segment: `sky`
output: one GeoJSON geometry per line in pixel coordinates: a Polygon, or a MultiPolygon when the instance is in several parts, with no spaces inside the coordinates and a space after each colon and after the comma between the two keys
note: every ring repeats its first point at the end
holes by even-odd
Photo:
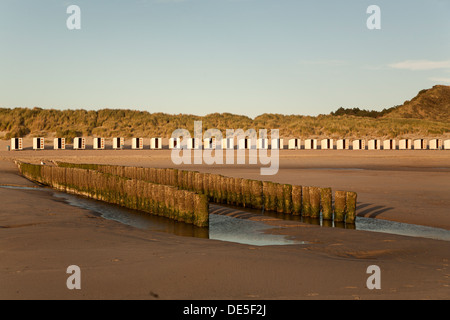
{"type": "Polygon", "coordinates": [[[327,114],[341,107],[380,110],[404,103],[420,91],[438,84],[450,85],[450,0],[350,0],[346,1],[326,0],[307,1],[293,0],[78,0],[69,1],[48,0],[0,0],[0,108],[31,107],[62,109],[87,109],[118,108],[175,114],[182,113],[201,115],[226,112],[254,117],[264,113],[310,115],[327,114]],[[70,30],[65,22],[72,17],[66,10],[71,4],[80,7],[80,30],[70,30]],[[366,11],[371,4],[380,7],[380,29],[369,30],[366,23],[372,14],[366,11]]]}

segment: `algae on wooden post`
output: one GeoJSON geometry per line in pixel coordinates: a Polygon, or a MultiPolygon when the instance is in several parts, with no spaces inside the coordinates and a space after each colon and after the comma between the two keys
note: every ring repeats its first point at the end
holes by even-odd
{"type": "Polygon", "coordinates": [[[219,203],[220,195],[220,187],[219,189],[220,183],[220,176],[216,174],[212,174],[213,180],[213,201],[217,203],[218,201],[219,203]]]}
{"type": "Polygon", "coordinates": [[[302,216],[307,217],[311,216],[310,215],[310,202],[309,187],[305,186],[303,186],[302,189],[302,216]]]}
{"type": "Polygon", "coordinates": [[[186,191],[184,192],[185,202],[185,208],[184,221],[188,223],[193,223],[194,221],[194,216],[195,212],[194,207],[194,196],[195,194],[191,192],[186,191]]]}
{"type": "Polygon", "coordinates": [[[320,191],[321,195],[320,196],[321,202],[322,216],[323,220],[332,220],[333,216],[332,201],[332,192],[331,188],[321,188],[320,191]]]}
{"type": "Polygon", "coordinates": [[[256,209],[262,209],[263,203],[263,185],[261,181],[256,180],[252,180],[251,182],[251,186],[252,192],[251,191],[252,197],[252,207],[256,209]]]}
{"type": "Polygon", "coordinates": [[[301,214],[302,206],[302,186],[294,185],[292,187],[292,196],[291,194],[292,200],[292,214],[295,215],[299,215],[301,214]]]}
{"type": "Polygon", "coordinates": [[[210,201],[216,202],[217,200],[217,175],[215,174],[210,174],[209,186],[210,190],[210,201]]]}
{"type": "Polygon", "coordinates": [[[220,191],[221,189],[220,196],[220,203],[226,204],[227,202],[228,195],[227,184],[227,177],[221,175],[220,178],[220,191]]]}
{"type": "Polygon", "coordinates": [[[288,184],[284,184],[283,186],[283,190],[284,208],[284,213],[288,213],[291,214],[293,209],[292,192],[292,185],[288,184]]]}
{"type": "Polygon", "coordinates": [[[284,189],[282,184],[277,183],[275,184],[276,190],[276,211],[283,214],[284,210],[285,203],[284,198],[284,189]]]}
{"type": "Polygon", "coordinates": [[[199,193],[204,193],[203,180],[204,182],[204,174],[202,173],[197,172],[196,177],[197,186],[196,187],[196,192],[199,193]]]}
{"type": "Polygon", "coordinates": [[[209,204],[206,195],[202,194],[195,194],[194,197],[194,219],[193,224],[200,227],[207,227],[209,224],[209,204]]]}
{"type": "Polygon", "coordinates": [[[208,198],[209,196],[209,178],[210,174],[208,173],[204,173],[203,176],[203,183],[202,181],[203,188],[203,192],[208,198]]]}
{"type": "Polygon", "coordinates": [[[229,177],[226,177],[226,181],[227,195],[226,203],[230,205],[231,204],[233,204],[233,196],[234,198],[233,189],[234,179],[229,177]]]}
{"type": "Polygon", "coordinates": [[[345,218],[346,206],[346,191],[336,191],[335,194],[334,215],[334,221],[339,222],[343,222],[345,218]]]}
{"type": "Polygon", "coordinates": [[[249,179],[242,179],[242,187],[243,203],[243,207],[251,207],[251,184],[249,179]]]}
{"type": "Polygon", "coordinates": [[[264,210],[269,210],[270,203],[269,190],[270,187],[269,186],[270,182],[266,181],[263,181],[263,196],[264,204],[263,202],[264,208],[264,210]]]}
{"type": "Polygon", "coordinates": [[[346,213],[345,222],[351,224],[355,223],[356,215],[356,210],[357,194],[354,192],[347,192],[346,197],[346,213]]]}
{"type": "Polygon", "coordinates": [[[277,209],[277,188],[275,183],[268,181],[264,181],[263,184],[264,202],[264,206],[265,210],[270,211],[276,211],[277,209]]]}
{"type": "Polygon", "coordinates": [[[310,217],[315,219],[320,218],[320,191],[318,187],[311,187],[309,188],[310,198],[310,217]]]}
{"type": "Polygon", "coordinates": [[[172,186],[178,187],[178,176],[179,178],[178,171],[180,170],[176,169],[172,169],[173,171],[172,186]]]}
{"type": "Polygon", "coordinates": [[[234,180],[235,199],[235,205],[239,206],[243,206],[243,199],[242,182],[243,178],[234,178],[235,182],[234,180]]]}

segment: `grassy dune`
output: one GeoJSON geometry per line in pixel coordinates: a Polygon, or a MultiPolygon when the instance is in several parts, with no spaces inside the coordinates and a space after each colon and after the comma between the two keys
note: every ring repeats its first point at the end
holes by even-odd
{"type": "Polygon", "coordinates": [[[381,118],[363,117],[348,115],[335,116],[331,115],[323,115],[315,117],[295,115],[265,114],[259,116],[254,119],[244,116],[225,113],[200,116],[181,114],[175,115],[128,110],[103,110],[95,111],[75,110],[27,109],[18,108],[14,109],[0,109],[0,133],[0,138],[7,139],[14,137],[36,136],[49,137],[57,136],[66,138],[69,143],[75,136],[100,136],[105,138],[119,136],[127,138],[140,136],[145,137],[159,137],[168,138],[175,129],[184,128],[189,130],[193,134],[194,121],[202,121],[203,131],[212,128],[217,128],[225,134],[225,129],[269,129],[280,129],[280,137],[315,138],[327,137],[332,138],[368,138],[372,137],[385,138],[412,138],[417,136],[432,137],[441,137],[450,133],[450,122],[408,118],[381,118]]]}
{"type": "Polygon", "coordinates": [[[435,86],[432,88],[420,91],[416,97],[400,106],[396,106],[379,112],[364,110],[358,108],[348,109],[340,108],[329,115],[320,115],[316,117],[297,115],[263,114],[253,119],[246,116],[227,113],[215,113],[202,116],[183,114],[150,113],[146,111],[106,109],[96,111],[76,110],[61,110],[34,108],[33,109],[21,108],[10,109],[0,108],[0,138],[7,139],[14,137],[36,136],[49,137],[56,136],[66,138],[69,143],[75,136],[124,137],[156,137],[169,138],[174,130],[181,128],[188,129],[193,136],[194,121],[202,121],[203,130],[214,128],[221,130],[225,134],[225,129],[268,129],[279,129],[280,137],[313,138],[394,138],[437,137],[450,136],[450,86],[435,86]]]}

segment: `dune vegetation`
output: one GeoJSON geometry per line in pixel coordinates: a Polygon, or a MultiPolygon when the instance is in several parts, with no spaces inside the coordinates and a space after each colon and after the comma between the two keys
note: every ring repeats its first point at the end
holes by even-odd
{"type": "Polygon", "coordinates": [[[62,110],[35,108],[0,108],[0,138],[7,139],[14,137],[38,136],[45,137],[64,137],[69,144],[75,136],[114,137],[156,137],[169,138],[174,130],[181,128],[189,130],[193,135],[194,121],[201,120],[203,129],[215,128],[220,130],[225,134],[225,129],[268,129],[279,129],[280,137],[313,138],[327,137],[332,138],[410,138],[418,136],[427,137],[439,137],[450,135],[450,86],[436,86],[430,89],[420,91],[416,97],[402,105],[380,111],[362,110],[358,108],[340,108],[328,115],[311,116],[272,114],[262,114],[253,119],[246,116],[227,113],[214,113],[203,116],[184,114],[150,113],[145,111],[118,109],[104,109],[92,111],[82,110],[62,110]]]}
{"type": "Polygon", "coordinates": [[[225,134],[225,129],[269,129],[279,129],[280,137],[317,138],[323,137],[336,138],[363,138],[367,137],[392,138],[422,136],[427,137],[442,136],[450,132],[450,122],[408,118],[378,118],[347,115],[336,116],[330,115],[323,115],[316,117],[295,115],[263,114],[254,119],[244,116],[225,113],[200,116],[181,114],[175,115],[128,110],[102,110],[96,111],[74,110],[51,110],[35,108],[31,109],[17,108],[15,109],[0,109],[0,130],[3,134],[2,139],[8,139],[14,137],[39,136],[44,137],[64,137],[69,144],[74,137],[80,136],[115,137],[156,137],[169,138],[174,130],[181,128],[188,129],[193,135],[194,121],[202,121],[203,131],[212,128],[217,128],[225,134]]]}

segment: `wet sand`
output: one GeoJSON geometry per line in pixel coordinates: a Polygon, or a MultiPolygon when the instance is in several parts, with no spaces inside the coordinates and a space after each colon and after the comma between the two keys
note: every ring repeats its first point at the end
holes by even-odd
{"type": "MultiPolygon", "coordinates": [[[[321,227],[276,219],[266,222],[275,228],[270,230],[307,243],[283,246],[254,246],[207,239],[183,237],[157,232],[149,232],[97,217],[90,212],[59,201],[45,191],[8,189],[0,188],[0,249],[2,257],[0,261],[0,299],[293,299],[448,299],[450,295],[449,242],[363,231],[321,227]],[[68,290],[66,286],[66,268],[73,263],[81,268],[82,290],[68,290]],[[366,289],[367,267],[374,264],[381,268],[381,290],[366,289]]],[[[259,176],[259,166],[243,165],[209,166],[183,166],[188,169],[287,183],[321,186],[358,192],[358,214],[364,216],[450,229],[450,160],[450,151],[418,151],[286,150],[281,152],[280,169],[278,175],[265,177],[259,176]]],[[[56,160],[89,163],[105,163],[138,166],[175,167],[170,160],[170,151],[130,150],[115,151],[111,150],[59,151],[44,151],[0,152],[0,184],[31,186],[31,182],[19,176],[10,159],[17,158],[25,161],[56,160]]]]}

